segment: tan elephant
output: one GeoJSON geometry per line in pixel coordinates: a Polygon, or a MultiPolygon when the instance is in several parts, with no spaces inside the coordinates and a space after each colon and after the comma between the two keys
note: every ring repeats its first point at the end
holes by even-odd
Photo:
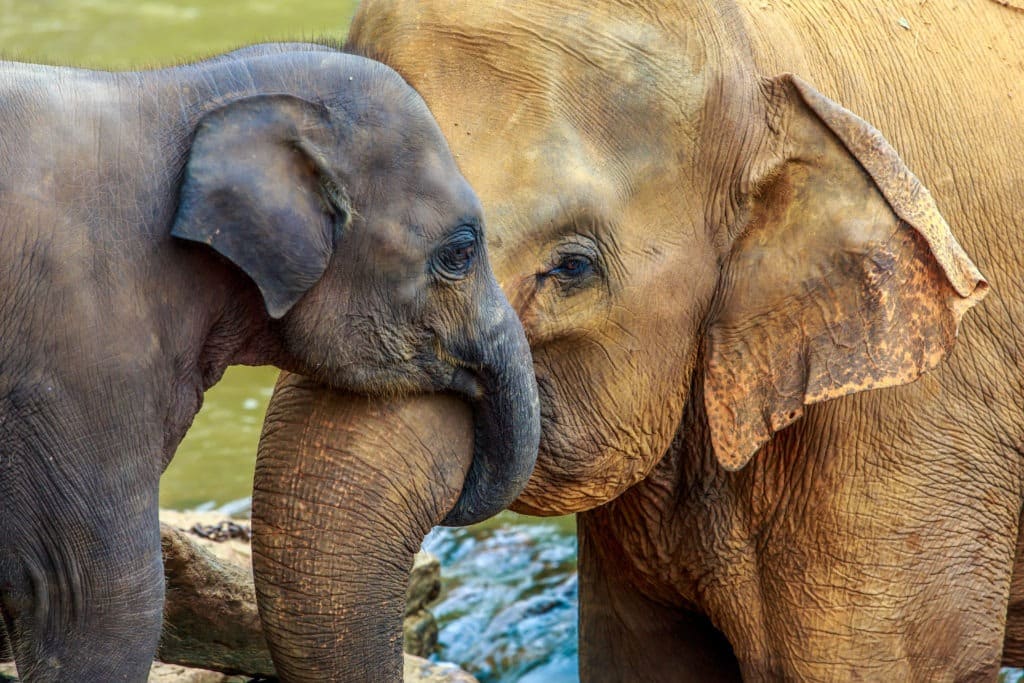
{"type": "MultiPolygon", "coordinates": [[[[363,3],[350,33],[350,48],[391,65],[423,94],[485,206],[494,271],[528,331],[541,396],[542,436],[538,467],[514,509],[535,514],[579,513],[581,676],[586,681],[852,680],[958,680],[994,677],[1002,661],[1021,662],[1017,604],[1024,596],[1024,577],[1013,577],[1022,503],[1024,296],[1024,14],[990,0],[891,3],[739,2],[505,2],[501,0],[372,0],[363,3]],[[965,318],[952,354],[960,316],[985,293],[987,284],[952,235],[939,211],[994,287],[988,301],[965,318]]],[[[263,458],[290,457],[287,426],[304,428],[309,463],[332,438],[327,400],[307,384],[278,395],[270,414],[276,437],[264,442],[263,458]],[[285,401],[307,391],[301,411],[285,401]]],[[[372,441],[418,421],[415,407],[345,431],[372,441]]],[[[344,578],[321,572],[292,579],[306,594],[345,594],[344,578]]],[[[257,480],[257,506],[281,504],[271,480],[257,480]]],[[[330,632],[330,615],[306,609],[306,631],[330,632]]],[[[464,437],[469,419],[455,415],[443,429],[464,437]]],[[[296,657],[305,645],[293,629],[296,657]]]]}

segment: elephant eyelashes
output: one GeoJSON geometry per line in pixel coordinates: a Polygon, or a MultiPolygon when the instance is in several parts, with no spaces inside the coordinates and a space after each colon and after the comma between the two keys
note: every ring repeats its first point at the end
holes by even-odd
{"type": "Polygon", "coordinates": [[[563,294],[570,294],[592,282],[596,276],[601,275],[596,254],[589,253],[585,246],[573,244],[572,250],[554,255],[557,260],[554,266],[540,276],[545,279],[549,277],[554,279],[562,289],[563,294]]]}
{"type": "Polygon", "coordinates": [[[448,238],[436,251],[433,259],[435,271],[447,280],[459,280],[465,277],[471,270],[476,256],[478,236],[477,230],[472,226],[462,226],[454,232],[448,238]]]}
{"type": "Polygon", "coordinates": [[[568,279],[578,279],[590,273],[593,269],[593,264],[589,257],[581,255],[570,255],[564,256],[557,266],[550,272],[554,275],[568,279]]]}

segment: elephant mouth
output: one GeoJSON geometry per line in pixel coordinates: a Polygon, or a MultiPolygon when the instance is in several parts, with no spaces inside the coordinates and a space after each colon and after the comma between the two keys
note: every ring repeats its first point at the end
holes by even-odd
{"type": "Polygon", "coordinates": [[[478,401],[482,399],[484,395],[484,388],[481,380],[478,374],[463,367],[456,367],[452,373],[448,386],[449,390],[471,401],[478,401]]]}
{"type": "Polygon", "coordinates": [[[439,337],[434,335],[434,355],[444,368],[448,377],[445,383],[445,388],[471,401],[481,400],[485,392],[482,376],[484,368],[482,364],[468,361],[445,349],[439,337]]]}
{"type": "Polygon", "coordinates": [[[454,367],[475,371],[480,371],[483,366],[479,363],[474,363],[463,359],[446,349],[437,335],[434,335],[434,354],[441,362],[454,367]]]}

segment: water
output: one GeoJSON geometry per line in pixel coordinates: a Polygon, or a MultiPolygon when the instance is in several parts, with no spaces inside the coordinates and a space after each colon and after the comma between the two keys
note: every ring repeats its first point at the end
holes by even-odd
{"type": "Polygon", "coordinates": [[[177,509],[191,509],[225,505],[251,495],[256,449],[263,419],[278,371],[268,367],[253,368],[236,366],[228,369],[223,380],[206,393],[203,406],[161,480],[160,500],[162,506],[177,509]]]}
{"type": "Polygon", "coordinates": [[[577,601],[576,546],[574,523],[571,516],[543,523],[536,519],[506,512],[490,522],[465,529],[436,528],[425,540],[424,547],[441,558],[443,586],[439,601],[431,607],[439,625],[440,659],[458,663],[476,675],[481,683],[577,683],[577,601]]]}
{"type": "Polygon", "coordinates": [[[301,4],[279,0],[70,0],[0,0],[0,43],[4,58],[110,69],[124,69],[169,64],[225,51],[253,42],[322,36],[343,37],[357,3],[353,0],[304,0],[301,4]]]}

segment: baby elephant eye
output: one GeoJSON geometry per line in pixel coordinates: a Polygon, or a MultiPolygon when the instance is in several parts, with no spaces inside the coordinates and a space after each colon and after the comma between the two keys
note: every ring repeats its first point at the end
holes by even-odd
{"type": "Polygon", "coordinates": [[[477,248],[477,231],[468,225],[458,229],[448,237],[435,253],[434,260],[436,270],[443,276],[449,279],[455,280],[464,278],[469,272],[473,265],[477,248]]]}

